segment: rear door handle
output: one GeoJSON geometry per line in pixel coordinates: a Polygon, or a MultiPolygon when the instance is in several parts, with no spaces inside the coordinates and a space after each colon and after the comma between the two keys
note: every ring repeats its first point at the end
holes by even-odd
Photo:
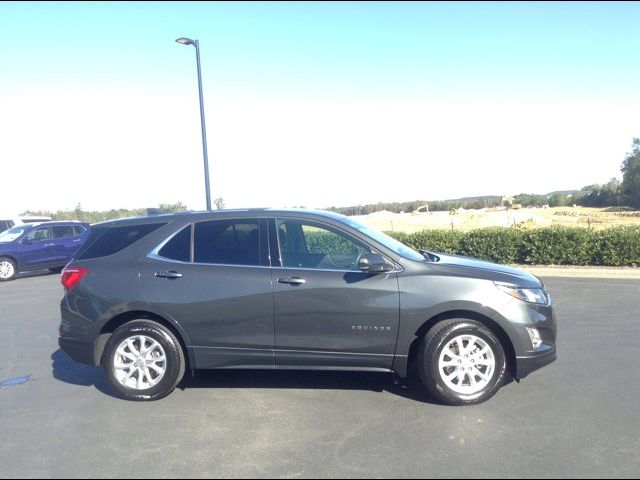
{"type": "Polygon", "coordinates": [[[306,279],[301,278],[297,277],[289,277],[285,278],[280,278],[278,279],[278,283],[293,285],[301,285],[306,283],[306,279]]]}
{"type": "Polygon", "coordinates": [[[183,277],[183,274],[176,271],[168,271],[166,272],[156,272],[155,275],[158,278],[174,279],[178,279],[183,277]]]}

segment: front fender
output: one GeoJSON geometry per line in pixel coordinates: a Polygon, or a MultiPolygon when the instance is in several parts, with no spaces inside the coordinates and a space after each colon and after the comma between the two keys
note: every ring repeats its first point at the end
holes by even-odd
{"type": "Polygon", "coordinates": [[[460,277],[423,276],[400,277],[400,300],[401,306],[400,323],[393,370],[405,377],[412,343],[439,318],[471,317],[488,319],[502,331],[515,351],[522,342],[522,334],[517,327],[518,323],[527,324],[527,319],[517,301],[496,289],[492,281],[485,281],[460,277]],[[498,312],[505,312],[509,318],[503,314],[498,312]]]}

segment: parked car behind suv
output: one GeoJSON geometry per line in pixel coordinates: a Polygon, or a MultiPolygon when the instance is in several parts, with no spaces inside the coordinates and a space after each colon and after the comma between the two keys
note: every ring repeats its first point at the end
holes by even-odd
{"type": "Polygon", "coordinates": [[[519,379],[555,360],[556,322],[548,293],[540,279],[523,271],[467,258],[416,251],[350,218],[328,212],[262,209],[178,214],[116,221],[93,225],[90,238],[61,278],[66,291],[61,304],[60,346],[77,362],[102,366],[109,382],[123,398],[138,400],[159,399],[174,390],[186,370],[235,368],[391,371],[406,377],[409,365],[415,365],[426,390],[443,402],[456,405],[478,403],[494,395],[509,375],[519,379]]]}
{"type": "Polygon", "coordinates": [[[13,227],[16,223],[13,219],[0,219],[0,233],[9,229],[13,227]]]}
{"type": "Polygon", "coordinates": [[[23,216],[23,217],[4,218],[0,218],[0,233],[7,230],[12,227],[18,225],[29,223],[37,223],[51,221],[50,217],[23,216]]]}
{"type": "Polygon", "coordinates": [[[0,233],[0,282],[11,280],[21,271],[49,269],[53,271],[60,271],[72,259],[89,235],[89,224],[78,222],[46,222],[17,225],[4,232],[0,233]]]}

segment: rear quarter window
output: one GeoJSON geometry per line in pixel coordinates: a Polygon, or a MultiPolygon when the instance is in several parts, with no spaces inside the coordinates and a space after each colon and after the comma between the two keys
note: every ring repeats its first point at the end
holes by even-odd
{"type": "Polygon", "coordinates": [[[76,225],[77,226],[73,226],[74,234],[77,236],[82,235],[86,230],[86,228],[82,226],[76,225]]]}
{"type": "Polygon", "coordinates": [[[190,225],[182,229],[178,234],[177,234],[158,251],[158,256],[168,259],[184,262],[191,262],[191,233],[192,227],[190,225]]]}
{"type": "Polygon", "coordinates": [[[77,260],[85,260],[109,256],[118,253],[166,224],[167,223],[158,223],[156,224],[130,225],[118,227],[92,227],[90,235],[83,248],[78,253],[77,260]]]}

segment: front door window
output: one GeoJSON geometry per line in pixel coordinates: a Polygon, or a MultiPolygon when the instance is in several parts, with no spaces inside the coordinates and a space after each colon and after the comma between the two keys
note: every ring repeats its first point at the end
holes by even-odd
{"type": "Polygon", "coordinates": [[[280,247],[280,252],[283,268],[308,268],[322,270],[358,270],[358,261],[362,255],[371,253],[370,248],[351,237],[339,231],[323,226],[298,220],[279,220],[277,225],[280,247]]]}
{"type": "Polygon", "coordinates": [[[27,238],[33,242],[42,241],[51,239],[51,234],[50,229],[46,227],[37,228],[28,233],[27,238]]]}

